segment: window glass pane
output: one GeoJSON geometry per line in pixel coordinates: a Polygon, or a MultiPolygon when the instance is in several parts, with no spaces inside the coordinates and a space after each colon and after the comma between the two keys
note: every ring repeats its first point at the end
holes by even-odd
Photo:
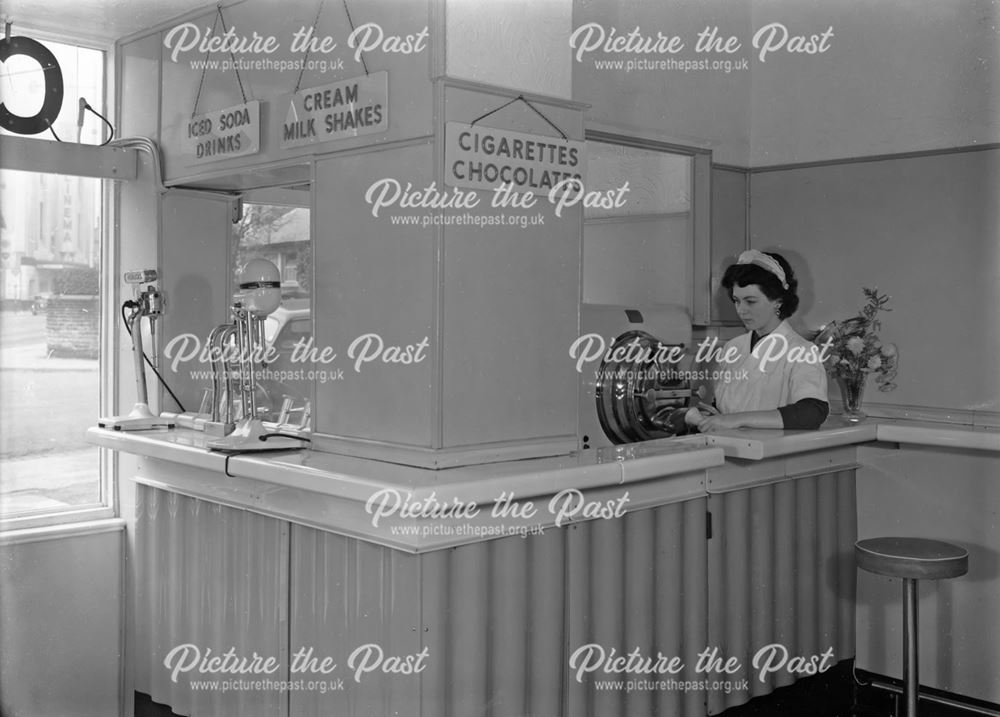
{"type": "MultiPolygon", "coordinates": [[[[104,52],[48,41],[40,41],[55,55],[63,77],[64,93],[62,107],[53,127],[60,140],[100,145],[107,137],[107,127],[94,113],[86,112],[79,140],[77,139],[78,99],[84,97],[93,109],[105,116],[104,103],[104,52]]],[[[12,113],[22,116],[34,116],[42,106],[45,84],[44,72],[36,61],[25,55],[12,55],[0,65],[0,99],[12,113]]],[[[51,131],[30,136],[34,139],[56,140],[51,131]]]]}
{"type": "Polygon", "coordinates": [[[641,306],[675,303],[691,309],[689,292],[693,258],[692,183],[692,158],[676,153],[592,141],[588,142],[587,189],[603,192],[615,191],[627,185],[622,206],[584,209],[583,272],[583,301],[589,303],[641,306]]]}
{"type": "Polygon", "coordinates": [[[99,290],[101,246],[101,180],[94,179],[5,171],[0,172],[0,241],[3,269],[0,273],[0,460],[0,511],[4,514],[63,508],[100,502],[99,450],[85,442],[83,433],[96,422],[100,405],[99,359],[101,302],[99,290]]]}
{"type": "Polygon", "coordinates": [[[688,156],[620,145],[588,141],[587,189],[602,191],[616,190],[628,182],[629,188],[622,207],[584,207],[585,219],[612,216],[637,215],[663,215],[689,212],[691,203],[691,184],[692,158],[688,156]]]}
{"type": "MultiPolygon", "coordinates": [[[[103,195],[101,179],[0,170],[0,422],[0,517],[65,510],[102,502],[99,450],[84,441],[85,429],[95,424],[100,411],[100,287],[103,195]]],[[[65,89],[63,109],[54,127],[63,140],[76,142],[77,100],[81,96],[103,114],[103,52],[47,42],[62,67],[65,89]]],[[[10,110],[23,115],[33,115],[41,105],[42,72],[37,63],[23,56],[14,56],[0,66],[0,97],[10,110]]],[[[88,113],[81,140],[95,145],[103,141],[103,122],[88,113]]],[[[32,138],[55,140],[49,132],[32,138]]]]}
{"type": "MultiPolygon", "coordinates": [[[[291,362],[290,358],[297,343],[311,340],[311,287],[312,257],[309,230],[309,209],[305,207],[245,202],[242,220],[233,226],[233,287],[237,286],[240,270],[250,259],[261,258],[271,261],[278,268],[282,284],[282,305],[264,321],[265,339],[277,354],[277,359],[265,366],[258,381],[258,407],[266,407],[263,420],[277,420],[283,407],[294,409],[288,419],[297,424],[306,413],[311,397],[312,382],[305,378],[307,364],[291,362]]],[[[308,202],[308,194],[303,192],[303,202],[308,202]]]]}

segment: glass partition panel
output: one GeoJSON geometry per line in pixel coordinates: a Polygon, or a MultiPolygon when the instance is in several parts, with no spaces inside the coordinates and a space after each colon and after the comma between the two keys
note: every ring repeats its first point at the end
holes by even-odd
{"type": "Polygon", "coordinates": [[[693,222],[692,207],[693,161],[691,156],[656,150],[588,140],[587,191],[608,192],[624,189],[620,206],[584,209],[583,274],[583,299],[584,303],[626,305],[679,304],[690,309],[693,262],[693,222]]]}

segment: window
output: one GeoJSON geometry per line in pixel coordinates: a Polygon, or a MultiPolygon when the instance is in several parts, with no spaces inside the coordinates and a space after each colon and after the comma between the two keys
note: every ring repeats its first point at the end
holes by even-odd
{"type": "Polygon", "coordinates": [[[639,147],[600,141],[588,140],[587,188],[602,191],[616,190],[628,184],[627,200],[621,207],[604,209],[588,208],[584,210],[583,277],[583,302],[635,306],[675,304],[691,307],[690,288],[694,260],[693,181],[693,160],[691,156],[665,150],[652,145],[639,147]]]}
{"type": "MultiPolygon", "coordinates": [[[[28,525],[46,516],[105,511],[110,498],[101,468],[105,453],[84,441],[85,430],[95,424],[103,406],[102,335],[104,310],[100,289],[109,250],[104,241],[105,197],[102,179],[0,170],[0,428],[0,518],[6,527],[28,525]]],[[[104,139],[104,122],[89,113],[79,134],[77,126],[78,99],[84,96],[93,108],[104,115],[104,51],[45,41],[59,62],[64,80],[64,105],[52,129],[63,140],[99,145],[104,139]]],[[[41,67],[27,56],[14,55],[0,65],[0,99],[14,113],[29,116],[39,110],[44,84],[41,67]]],[[[55,141],[53,132],[31,137],[55,141]]]]}
{"type": "Polygon", "coordinates": [[[302,363],[292,363],[290,359],[295,346],[310,341],[312,334],[311,306],[312,252],[310,238],[309,187],[259,190],[248,193],[241,220],[232,226],[233,287],[237,286],[240,269],[251,259],[262,258],[269,260],[278,268],[282,285],[282,305],[266,319],[264,327],[265,339],[277,354],[277,359],[265,367],[258,382],[258,406],[264,409],[264,420],[277,421],[285,408],[285,419],[299,425],[308,418],[312,396],[312,382],[306,378],[302,363]]]}

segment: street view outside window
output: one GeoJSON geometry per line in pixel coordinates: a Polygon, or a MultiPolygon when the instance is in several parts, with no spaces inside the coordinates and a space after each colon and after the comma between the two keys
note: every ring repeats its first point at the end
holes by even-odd
{"type": "MultiPolygon", "coordinates": [[[[0,422],[0,516],[4,518],[67,510],[102,501],[99,450],[84,441],[85,430],[98,419],[100,395],[100,294],[103,191],[101,180],[40,173],[0,171],[0,422]]],[[[104,115],[104,52],[52,42],[43,42],[55,55],[62,69],[65,89],[63,108],[52,128],[63,141],[77,141],[77,102],[81,96],[104,115]]],[[[0,100],[17,115],[32,116],[40,108],[44,84],[42,68],[31,59],[17,54],[5,60],[0,71],[0,100]]],[[[99,119],[89,113],[78,141],[98,145],[105,139],[105,127],[99,119]]],[[[51,132],[31,138],[56,141],[51,132]]]]}

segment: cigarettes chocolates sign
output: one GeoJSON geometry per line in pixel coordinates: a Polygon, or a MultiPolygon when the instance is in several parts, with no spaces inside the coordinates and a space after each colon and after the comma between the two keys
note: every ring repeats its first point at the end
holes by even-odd
{"type": "Polygon", "coordinates": [[[569,179],[583,180],[586,157],[584,142],[478,126],[457,122],[448,122],[446,126],[445,149],[445,181],[450,186],[493,190],[504,184],[512,185],[512,190],[521,193],[547,193],[562,181],[569,179]]]}

